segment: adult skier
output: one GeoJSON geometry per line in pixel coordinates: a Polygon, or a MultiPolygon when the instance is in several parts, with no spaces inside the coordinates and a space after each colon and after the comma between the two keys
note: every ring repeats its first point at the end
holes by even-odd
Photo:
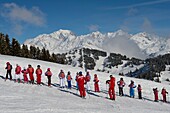
{"type": "Polygon", "coordinates": [[[99,83],[98,85],[99,80],[96,73],[95,75],[94,73],[94,81],[93,79],[94,83],[94,88],[95,92],[100,92],[99,89],[99,83]]]}
{"type": "Polygon", "coordinates": [[[29,76],[31,85],[32,84],[34,83],[34,77],[33,72],[34,74],[34,68],[29,64],[27,69],[29,76]]]}
{"type": "Polygon", "coordinates": [[[28,77],[27,76],[28,72],[25,68],[24,66],[24,68],[21,72],[23,73],[24,82],[27,83],[28,83],[28,77]]]}
{"type": "Polygon", "coordinates": [[[139,83],[137,88],[138,92],[138,98],[141,99],[142,99],[142,89],[140,84],[139,83]]]}
{"type": "Polygon", "coordinates": [[[21,72],[21,67],[17,64],[16,63],[15,74],[15,78],[17,83],[19,79],[19,83],[20,82],[22,81],[21,72]]]}
{"type": "Polygon", "coordinates": [[[157,88],[153,88],[153,89],[155,100],[153,101],[158,102],[158,89],[157,88]]]}
{"type": "Polygon", "coordinates": [[[109,84],[109,91],[108,91],[110,99],[113,100],[115,100],[115,80],[116,82],[115,76],[114,78],[111,74],[110,76],[110,80],[108,80],[107,79],[106,84],[109,84]]]}
{"type": "Polygon", "coordinates": [[[71,81],[72,79],[70,71],[68,71],[67,77],[66,75],[68,85],[68,89],[71,89],[71,81]]]}
{"type": "Polygon", "coordinates": [[[60,70],[60,72],[58,76],[59,76],[60,82],[60,88],[64,88],[65,86],[65,74],[63,70],[60,70]]]}
{"type": "Polygon", "coordinates": [[[11,73],[12,69],[12,65],[8,62],[6,64],[6,69],[5,67],[6,71],[7,69],[6,76],[5,80],[8,79],[8,74],[10,76],[10,80],[12,80],[12,74],[11,73]]]}
{"type": "Polygon", "coordinates": [[[80,97],[85,98],[86,94],[84,84],[85,84],[85,80],[86,80],[81,71],[80,70],[79,75],[77,80],[80,94],[80,97]]]}
{"type": "Polygon", "coordinates": [[[120,78],[120,81],[117,82],[119,89],[119,96],[124,96],[123,89],[124,85],[125,87],[125,83],[123,79],[124,78],[120,78]]]}
{"type": "Polygon", "coordinates": [[[48,85],[50,88],[51,84],[51,79],[52,73],[50,69],[51,68],[47,68],[47,71],[45,72],[45,76],[47,76],[48,81],[48,85]]]}
{"type": "Polygon", "coordinates": [[[136,88],[136,85],[135,85],[133,80],[132,79],[130,85],[129,83],[130,91],[130,97],[134,98],[135,95],[134,88],[136,88]]]}
{"type": "Polygon", "coordinates": [[[37,84],[40,85],[41,84],[41,80],[42,70],[40,69],[40,65],[37,65],[36,73],[37,77],[37,84]]]}
{"type": "Polygon", "coordinates": [[[86,90],[89,91],[90,91],[90,83],[91,77],[89,73],[90,72],[87,72],[85,77],[86,83],[86,90]]]}
{"type": "Polygon", "coordinates": [[[167,102],[166,98],[166,94],[168,94],[168,93],[165,88],[163,88],[161,93],[163,97],[163,102],[167,102]]]}

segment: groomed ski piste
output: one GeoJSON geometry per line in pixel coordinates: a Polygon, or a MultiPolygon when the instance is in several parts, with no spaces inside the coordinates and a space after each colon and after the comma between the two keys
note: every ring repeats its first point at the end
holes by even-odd
{"type": "MultiPolygon", "coordinates": [[[[104,82],[109,79],[109,73],[100,72],[94,71],[89,71],[92,79],[90,83],[91,83],[91,92],[86,95],[86,99],[79,98],[79,93],[74,87],[76,83],[74,79],[77,72],[82,71],[84,75],[86,74],[84,69],[77,67],[73,67],[68,65],[64,65],[53,63],[37,60],[23,58],[11,56],[0,55],[0,113],[114,113],[170,113],[170,94],[168,94],[167,99],[168,103],[163,103],[162,101],[154,102],[153,88],[157,87],[159,91],[159,99],[163,100],[162,99],[161,90],[164,86],[169,93],[170,93],[170,86],[168,82],[157,83],[155,82],[141,79],[137,79],[128,77],[123,77],[126,84],[124,88],[124,92],[126,96],[122,97],[118,96],[118,87],[116,84],[115,90],[117,94],[115,101],[105,98],[109,96],[107,90],[108,86],[104,82]],[[43,70],[42,81],[45,84],[40,86],[33,84],[35,85],[28,84],[18,83],[8,80],[6,81],[2,78],[5,77],[6,72],[5,68],[6,62],[10,62],[13,67],[12,74],[14,79],[14,72],[16,64],[19,64],[22,68],[25,67],[27,68],[27,65],[30,64],[36,69],[37,65],[41,65],[41,69],[43,70]],[[66,75],[68,71],[70,71],[73,79],[72,82],[73,87],[71,90],[66,88],[63,89],[59,88],[59,80],[58,75],[61,69],[63,69],[66,75]],[[128,97],[129,93],[129,89],[128,85],[130,84],[130,80],[134,81],[136,85],[141,84],[142,88],[142,94],[144,99],[140,100],[137,95],[137,89],[135,89],[135,98],[128,97]],[[47,68],[51,68],[53,74],[52,79],[52,87],[46,86],[47,82],[47,78],[44,74],[47,68]],[[100,93],[93,92],[94,88],[93,83],[93,74],[97,74],[100,81],[99,85],[100,87],[100,93]]],[[[116,79],[116,81],[120,80],[121,76],[113,74],[112,74],[116,79]]]]}

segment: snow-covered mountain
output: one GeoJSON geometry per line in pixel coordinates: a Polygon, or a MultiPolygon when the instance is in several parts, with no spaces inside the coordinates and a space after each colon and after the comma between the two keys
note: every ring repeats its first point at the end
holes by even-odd
{"type": "Polygon", "coordinates": [[[170,40],[168,39],[158,37],[160,36],[153,35],[146,33],[145,32],[132,35],[133,34],[128,34],[128,33],[121,30],[119,30],[115,32],[102,33],[98,31],[90,33],[90,34],[78,36],[73,33],[72,31],[68,30],[61,30],[61,29],[57,31],[50,34],[43,34],[31,39],[26,40],[23,44],[37,46],[41,48],[45,47],[47,49],[51,52],[57,53],[61,53],[67,52],[73,49],[79,49],[83,47],[101,50],[108,52],[114,52],[126,55],[130,57],[139,57],[144,56],[146,57],[152,55],[156,56],[156,55],[168,53],[170,50],[170,45],[169,47],[170,40]]]}

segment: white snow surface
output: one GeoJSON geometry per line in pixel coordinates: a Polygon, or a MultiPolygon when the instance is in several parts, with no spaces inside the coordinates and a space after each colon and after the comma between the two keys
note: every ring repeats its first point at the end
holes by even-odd
{"type": "MultiPolygon", "coordinates": [[[[137,90],[135,90],[136,95],[135,98],[130,98],[126,96],[121,97],[117,95],[115,101],[104,98],[109,96],[105,93],[108,87],[104,82],[110,78],[108,73],[93,71],[89,71],[93,79],[95,72],[98,76],[100,81],[100,87],[101,93],[94,93],[95,95],[87,94],[86,99],[83,99],[77,96],[77,90],[73,89],[70,90],[65,88],[62,90],[58,87],[53,86],[50,88],[46,86],[41,86],[19,83],[15,83],[12,81],[7,80],[6,82],[0,78],[0,113],[114,113],[112,112],[119,113],[170,113],[170,104],[161,102],[154,102],[153,92],[152,89],[156,87],[159,89],[159,98],[162,99],[161,92],[160,94],[161,90],[164,86],[170,93],[169,83],[158,83],[146,80],[127,77],[123,77],[126,83],[124,90],[125,95],[129,95],[129,89],[128,85],[130,82],[130,80],[134,80],[136,85],[141,83],[143,95],[145,99],[141,100],[137,99],[137,90]],[[94,96],[96,95],[100,96],[101,97],[94,96]]],[[[75,85],[75,80],[74,80],[76,72],[82,71],[85,76],[84,69],[76,67],[76,68],[67,65],[63,65],[37,60],[8,56],[0,55],[0,75],[5,77],[6,69],[5,71],[6,62],[10,62],[13,66],[12,76],[14,76],[15,65],[18,64],[23,68],[30,64],[35,68],[38,64],[40,64],[44,74],[47,68],[51,68],[53,74],[52,79],[52,83],[57,84],[59,83],[58,74],[61,69],[66,73],[71,70],[73,81],[72,79],[72,84],[75,85]]],[[[42,82],[46,83],[47,79],[43,73],[42,78],[42,82]]],[[[116,78],[117,81],[122,77],[115,74],[113,74],[116,78]]],[[[92,79],[90,83],[92,91],[94,88],[92,79]]],[[[116,84],[115,91],[118,92],[118,88],[116,84]]],[[[170,102],[168,94],[168,100],[170,102]]]]}
{"type": "Polygon", "coordinates": [[[160,54],[165,54],[170,52],[170,48],[169,43],[170,43],[170,39],[163,38],[153,34],[149,34],[145,32],[141,32],[136,34],[128,34],[127,32],[120,30],[114,32],[102,33],[98,31],[85,35],[82,35],[78,36],[71,31],[69,30],[63,30],[61,29],[59,30],[49,34],[42,34],[34,38],[27,40],[23,43],[29,46],[31,45],[34,46],[39,47],[41,50],[43,47],[47,49],[52,53],[62,53],[67,52],[74,49],[79,49],[83,47],[106,51],[107,52],[119,53],[125,55],[129,57],[135,57],[144,59],[152,55],[152,56],[156,56],[160,54]]]}

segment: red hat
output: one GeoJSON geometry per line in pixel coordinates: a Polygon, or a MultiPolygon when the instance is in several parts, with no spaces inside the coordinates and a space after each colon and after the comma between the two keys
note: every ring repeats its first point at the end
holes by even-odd
{"type": "Polygon", "coordinates": [[[49,71],[50,71],[50,68],[46,69],[49,71]]]}
{"type": "Polygon", "coordinates": [[[8,62],[5,64],[9,65],[11,63],[8,62]]]}
{"type": "Polygon", "coordinates": [[[94,74],[95,77],[97,77],[97,74],[94,74]]]}

